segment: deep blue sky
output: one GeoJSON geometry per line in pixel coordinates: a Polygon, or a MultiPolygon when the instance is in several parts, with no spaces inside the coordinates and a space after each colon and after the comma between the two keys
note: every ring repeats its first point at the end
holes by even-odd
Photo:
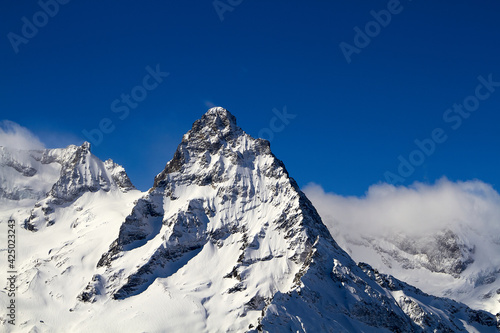
{"type": "Polygon", "coordinates": [[[500,1],[401,1],[398,12],[348,64],[339,46],[342,41],[354,45],[355,26],[364,30],[367,23],[375,19],[369,13],[387,8],[389,1],[243,1],[219,18],[212,1],[96,1],[91,3],[75,0],[60,6],[59,11],[15,52],[8,37],[9,32],[22,36],[23,16],[31,22],[41,8],[36,1],[3,0],[0,6],[0,120],[8,119],[28,128],[50,147],[80,144],[86,139],[81,131],[95,129],[103,118],[109,118],[116,128],[91,150],[102,159],[112,158],[124,166],[137,187],[144,190],[152,185],[154,177],[172,156],[182,136],[211,104],[223,106],[233,113],[244,130],[254,136],[270,125],[274,108],[297,115],[271,142],[273,152],[284,161],[291,175],[303,186],[310,182],[320,183],[326,190],[345,195],[362,195],[370,185],[386,180],[383,173],[390,171],[397,175],[400,155],[407,158],[416,147],[414,140],[429,138],[433,129],[442,128],[448,136],[405,181],[405,186],[416,180],[430,182],[444,175],[453,180],[481,179],[500,189],[500,87],[479,105],[478,109],[455,130],[443,120],[444,111],[475,93],[479,74],[500,82],[500,25],[498,19],[500,1]],[[142,83],[147,66],[154,67],[171,74],[122,120],[111,109],[111,103],[142,83]]]}

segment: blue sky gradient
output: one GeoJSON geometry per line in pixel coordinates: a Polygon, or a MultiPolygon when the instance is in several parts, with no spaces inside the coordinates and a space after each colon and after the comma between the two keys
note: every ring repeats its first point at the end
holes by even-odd
{"type": "Polygon", "coordinates": [[[123,165],[138,188],[145,190],[152,186],[154,177],[171,158],[184,133],[212,105],[223,106],[237,117],[239,126],[251,135],[269,137],[273,128],[271,147],[301,186],[314,182],[322,185],[325,190],[344,195],[362,195],[370,185],[387,181],[407,185],[415,181],[432,182],[444,176],[452,180],[480,179],[500,190],[500,86],[500,27],[498,21],[499,1],[403,1],[197,1],[105,1],[92,3],[62,0],[55,6],[55,0],[29,1],[3,0],[0,12],[0,120],[7,119],[28,128],[49,147],[60,147],[89,140],[84,134],[96,129],[103,131],[101,140],[94,139],[93,153],[102,159],[110,158],[123,165]],[[340,46],[343,42],[357,49],[346,59],[340,46]],[[466,103],[471,111],[453,111],[455,104],[466,103]],[[285,110],[291,116],[283,123],[274,119],[285,110]],[[155,71],[169,74],[155,78],[150,73],[155,71]],[[128,105],[122,98],[127,95],[135,95],[128,105]],[[52,15],[39,14],[44,5],[52,15]],[[30,30],[26,25],[33,24],[37,31],[30,30]],[[356,36],[360,30],[365,36],[356,36]]]}

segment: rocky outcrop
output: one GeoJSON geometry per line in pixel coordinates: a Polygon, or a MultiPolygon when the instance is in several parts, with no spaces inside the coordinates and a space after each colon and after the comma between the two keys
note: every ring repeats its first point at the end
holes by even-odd
{"type": "Polygon", "coordinates": [[[32,231],[36,231],[42,227],[54,225],[55,221],[52,215],[57,206],[73,202],[87,192],[108,191],[115,189],[124,192],[135,189],[123,168],[111,160],[103,162],[90,153],[90,143],[86,142],[79,146],[70,145],[65,149],[46,150],[41,152],[32,152],[31,157],[43,164],[49,164],[56,163],[60,165],[60,170],[59,177],[43,199],[37,202],[32,210],[30,215],[25,221],[25,228],[32,231]]]}

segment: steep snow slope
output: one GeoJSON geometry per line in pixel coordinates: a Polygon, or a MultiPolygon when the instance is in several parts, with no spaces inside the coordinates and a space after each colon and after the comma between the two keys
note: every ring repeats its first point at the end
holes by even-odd
{"type": "MultiPolygon", "coordinates": [[[[40,207],[52,207],[26,216],[26,229],[19,229],[20,257],[19,331],[37,330],[59,332],[225,332],[229,331],[310,332],[323,331],[340,332],[363,331],[378,332],[465,331],[497,332],[497,320],[488,313],[471,310],[462,304],[429,296],[395,279],[380,274],[366,265],[358,266],[335,242],[312,205],[289,176],[283,164],[271,153],[268,141],[251,138],[237,126],[234,116],[222,108],[212,108],[202,117],[183,138],[173,158],[155,179],[153,188],[142,194],[105,183],[89,181],[87,171],[94,179],[101,169],[87,159],[78,158],[71,179],[56,184],[40,207]]],[[[2,307],[7,300],[2,294],[2,307]]]]}

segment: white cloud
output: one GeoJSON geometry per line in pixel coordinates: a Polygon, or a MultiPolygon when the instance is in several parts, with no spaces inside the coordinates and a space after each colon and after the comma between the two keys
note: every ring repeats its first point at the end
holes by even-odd
{"type": "Polygon", "coordinates": [[[338,233],[344,234],[357,233],[387,236],[393,232],[400,232],[407,235],[423,235],[446,228],[453,230],[472,230],[484,233],[488,233],[500,243],[500,195],[490,185],[478,180],[453,182],[444,178],[431,185],[417,182],[408,187],[385,184],[379,184],[371,186],[363,197],[346,197],[331,193],[325,193],[322,187],[316,184],[308,184],[303,190],[317,209],[325,223],[334,235],[338,233]]]}
{"type": "Polygon", "coordinates": [[[23,127],[16,123],[8,120],[0,121],[0,146],[27,150],[30,149],[44,149],[44,144],[39,140],[40,139],[27,129],[28,128],[23,127]]]}
{"type": "Polygon", "coordinates": [[[215,107],[216,106],[212,101],[206,100],[205,99],[204,103],[206,107],[210,109],[211,108],[215,107]]]}
{"type": "Polygon", "coordinates": [[[500,312],[497,298],[484,295],[494,295],[500,286],[500,256],[500,195],[492,186],[479,180],[451,182],[444,177],[434,184],[415,183],[409,187],[380,184],[371,186],[363,197],[346,197],[331,193],[326,193],[320,185],[308,184],[303,190],[315,206],[337,243],[348,252],[355,261],[368,263],[380,271],[394,276],[419,288],[428,293],[452,298],[465,303],[474,308],[484,309],[493,313],[500,312]],[[437,273],[432,269],[441,269],[447,272],[461,264],[468,262],[465,270],[460,272],[460,277],[437,273]],[[444,235],[444,231],[451,231],[457,238],[445,240],[449,246],[442,245],[443,238],[436,238],[437,235],[444,235]],[[455,244],[460,248],[460,258],[456,257],[455,244]]]}

